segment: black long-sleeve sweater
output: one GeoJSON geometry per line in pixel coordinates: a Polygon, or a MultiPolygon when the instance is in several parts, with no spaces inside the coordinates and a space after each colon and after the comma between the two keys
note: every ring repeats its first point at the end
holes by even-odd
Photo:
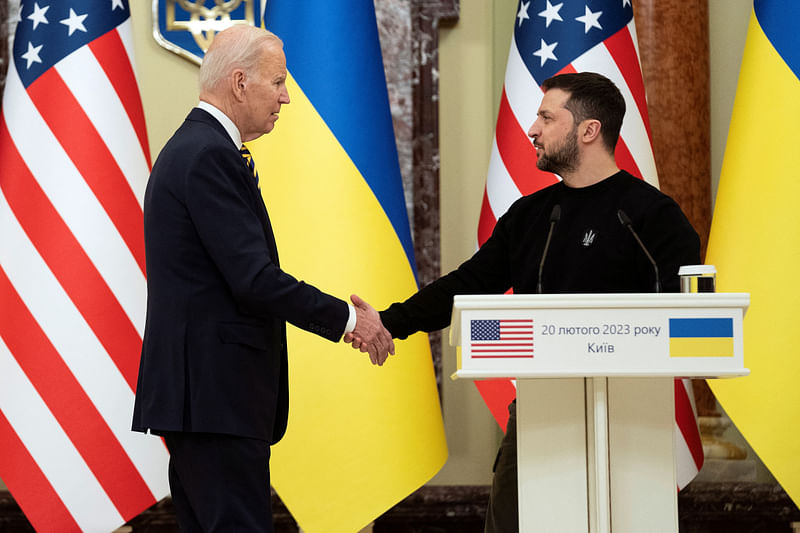
{"type": "Polygon", "coordinates": [[[632,221],[633,227],[657,263],[662,291],[675,292],[679,290],[678,270],[681,265],[699,263],[699,238],[680,208],[669,196],[623,170],[598,183],[585,188],[571,188],[560,182],[516,201],[499,220],[491,236],[477,252],[455,270],[430,284],[404,302],[394,304],[381,313],[381,320],[394,337],[403,338],[418,331],[433,331],[449,326],[453,297],[458,294],[501,294],[510,289],[519,294],[536,292],[539,267],[554,205],[560,205],[560,218],[555,227],[543,271],[542,286],[544,293],[595,293],[652,292],[656,284],[652,265],[628,229],[620,223],[617,213],[621,208],[632,221]]]}

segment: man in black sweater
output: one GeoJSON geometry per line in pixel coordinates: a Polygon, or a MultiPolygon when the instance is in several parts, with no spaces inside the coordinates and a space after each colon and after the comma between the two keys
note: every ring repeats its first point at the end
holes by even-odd
{"type": "MultiPolygon", "coordinates": [[[[560,175],[563,181],[517,200],[499,220],[492,234],[476,254],[453,271],[430,284],[404,302],[394,304],[380,314],[383,322],[394,338],[404,338],[418,331],[432,332],[449,325],[454,294],[501,294],[512,288],[515,293],[592,293],[653,292],[658,281],[662,291],[679,291],[678,269],[681,265],[699,263],[699,238],[677,204],[660,191],[616,166],[614,154],[625,110],[625,101],[614,83],[595,72],[558,75],[545,81],[541,88],[545,91],[536,120],[528,132],[537,151],[537,168],[560,175]],[[617,213],[623,211],[657,264],[660,280],[656,280],[653,266],[617,213]],[[540,281],[539,268],[555,206],[559,211],[540,281]]],[[[486,522],[486,532],[514,532],[518,530],[515,403],[510,404],[508,428],[498,454],[486,522]]],[[[345,339],[360,347],[359,339],[345,339]]]]}

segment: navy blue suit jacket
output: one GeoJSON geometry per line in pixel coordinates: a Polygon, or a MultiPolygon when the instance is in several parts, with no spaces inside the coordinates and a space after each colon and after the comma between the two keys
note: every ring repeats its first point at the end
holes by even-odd
{"type": "Polygon", "coordinates": [[[180,431],[223,433],[277,442],[285,432],[288,409],[288,384],[285,321],[334,341],[340,339],[349,315],[347,304],[280,270],[275,242],[266,209],[252,175],[222,125],[208,113],[196,107],[164,147],[154,165],[144,198],[144,224],[148,286],[147,313],[132,429],[157,433],[180,431]]]}

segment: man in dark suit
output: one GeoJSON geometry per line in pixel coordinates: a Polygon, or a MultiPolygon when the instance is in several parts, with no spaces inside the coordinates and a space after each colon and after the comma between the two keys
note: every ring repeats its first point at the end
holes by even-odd
{"type": "Polygon", "coordinates": [[[268,464],[271,444],[276,443],[287,429],[288,389],[285,322],[337,342],[345,332],[364,335],[372,363],[381,364],[394,347],[375,310],[353,295],[353,306],[281,271],[275,241],[249,153],[240,152],[243,144],[273,130],[281,105],[289,103],[282,41],[263,29],[236,25],[217,35],[200,68],[200,103],[164,147],[153,167],[144,201],[144,217],[148,290],[147,315],[132,429],[162,435],[170,452],[169,481],[180,527],[187,531],[272,531],[268,464]]]}

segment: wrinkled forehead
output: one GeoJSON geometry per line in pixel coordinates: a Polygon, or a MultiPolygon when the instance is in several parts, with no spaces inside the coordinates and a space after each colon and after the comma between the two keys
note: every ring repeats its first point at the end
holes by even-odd
{"type": "Polygon", "coordinates": [[[259,63],[264,72],[269,75],[286,72],[286,59],[281,41],[267,41],[262,46],[262,51],[259,63]]]}

